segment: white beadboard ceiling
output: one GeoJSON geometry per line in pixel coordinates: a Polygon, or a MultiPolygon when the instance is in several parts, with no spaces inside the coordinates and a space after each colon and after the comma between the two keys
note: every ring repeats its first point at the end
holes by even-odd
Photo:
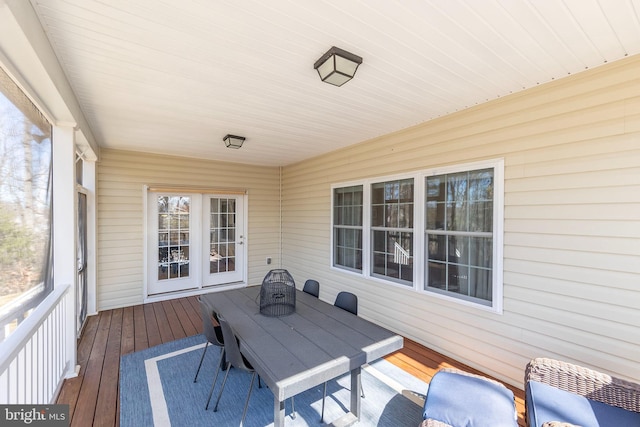
{"type": "Polygon", "coordinates": [[[31,0],[99,145],[103,147],[280,167],[398,130],[640,52],[640,0],[171,0],[31,0]],[[338,88],[321,82],[313,66],[314,62],[334,44],[364,58],[353,80],[338,88]],[[221,139],[228,133],[248,138],[240,150],[227,149],[221,139]]]}

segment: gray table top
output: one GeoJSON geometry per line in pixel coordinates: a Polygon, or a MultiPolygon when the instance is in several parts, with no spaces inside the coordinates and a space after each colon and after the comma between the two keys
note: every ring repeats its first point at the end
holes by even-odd
{"type": "Polygon", "coordinates": [[[202,295],[230,324],[240,341],[241,351],[280,402],[312,387],[316,386],[397,350],[403,347],[403,338],[379,326],[300,291],[296,292],[296,312],[290,315],[279,317],[268,317],[259,313],[259,299],[260,285],[245,288],[202,295]]]}

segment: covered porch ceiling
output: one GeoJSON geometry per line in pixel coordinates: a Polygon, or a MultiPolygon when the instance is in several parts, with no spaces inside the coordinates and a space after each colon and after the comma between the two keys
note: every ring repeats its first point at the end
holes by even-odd
{"type": "Polygon", "coordinates": [[[640,53],[640,0],[428,0],[424,1],[314,0],[238,0],[30,0],[99,145],[103,147],[269,166],[283,166],[383,135],[632,55],[640,53]],[[313,66],[315,61],[334,44],[364,58],[353,80],[339,88],[321,82],[313,66]],[[248,138],[240,150],[226,149],[222,140],[228,132],[248,138]]]}

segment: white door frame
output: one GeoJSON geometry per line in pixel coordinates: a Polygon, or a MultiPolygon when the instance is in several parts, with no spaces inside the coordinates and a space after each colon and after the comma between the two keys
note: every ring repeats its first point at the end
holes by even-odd
{"type": "MultiPolygon", "coordinates": [[[[143,257],[143,299],[145,303],[195,295],[213,291],[233,289],[247,286],[248,268],[247,256],[249,239],[247,235],[248,225],[248,196],[246,192],[241,194],[236,191],[232,192],[221,190],[190,190],[177,187],[172,189],[165,187],[160,191],[147,185],[143,185],[143,220],[144,234],[143,257]],[[156,254],[157,248],[153,243],[158,238],[150,234],[150,209],[149,202],[151,194],[164,194],[169,193],[177,195],[199,196],[201,200],[198,206],[198,224],[199,232],[192,233],[190,244],[194,249],[204,248],[206,243],[200,235],[205,232],[205,222],[202,217],[204,210],[202,202],[210,197],[229,197],[229,194],[233,194],[237,197],[241,197],[244,211],[241,219],[243,232],[242,244],[237,247],[237,254],[244,258],[240,269],[240,277],[232,282],[212,285],[205,282],[204,273],[204,268],[198,268],[199,274],[196,286],[191,289],[170,291],[162,293],[150,294],[149,284],[153,274],[157,274],[157,261],[153,264],[150,257],[152,253],[156,254]],[[152,271],[151,263],[156,269],[152,271]]],[[[197,251],[199,258],[198,263],[203,267],[204,261],[204,250],[197,251]]],[[[190,253],[190,260],[193,259],[190,253]]],[[[196,206],[192,206],[193,211],[196,206]]]]}

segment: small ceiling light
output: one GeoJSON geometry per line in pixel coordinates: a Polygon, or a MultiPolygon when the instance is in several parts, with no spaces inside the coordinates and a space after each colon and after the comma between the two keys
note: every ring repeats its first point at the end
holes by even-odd
{"type": "Polygon", "coordinates": [[[353,78],[358,67],[362,62],[362,58],[358,56],[334,46],[321,57],[314,65],[314,69],[316,69],[322,81],[337,86],[341,86],[352,78],[353,78]]]}
{"type": "Polygon", "coordinates": [[[231,148],[238,149],[243,146],[242,145],[246,138],[245,137],[228,134],[223,138],[223,140],[227,148],[231,148]]]}

